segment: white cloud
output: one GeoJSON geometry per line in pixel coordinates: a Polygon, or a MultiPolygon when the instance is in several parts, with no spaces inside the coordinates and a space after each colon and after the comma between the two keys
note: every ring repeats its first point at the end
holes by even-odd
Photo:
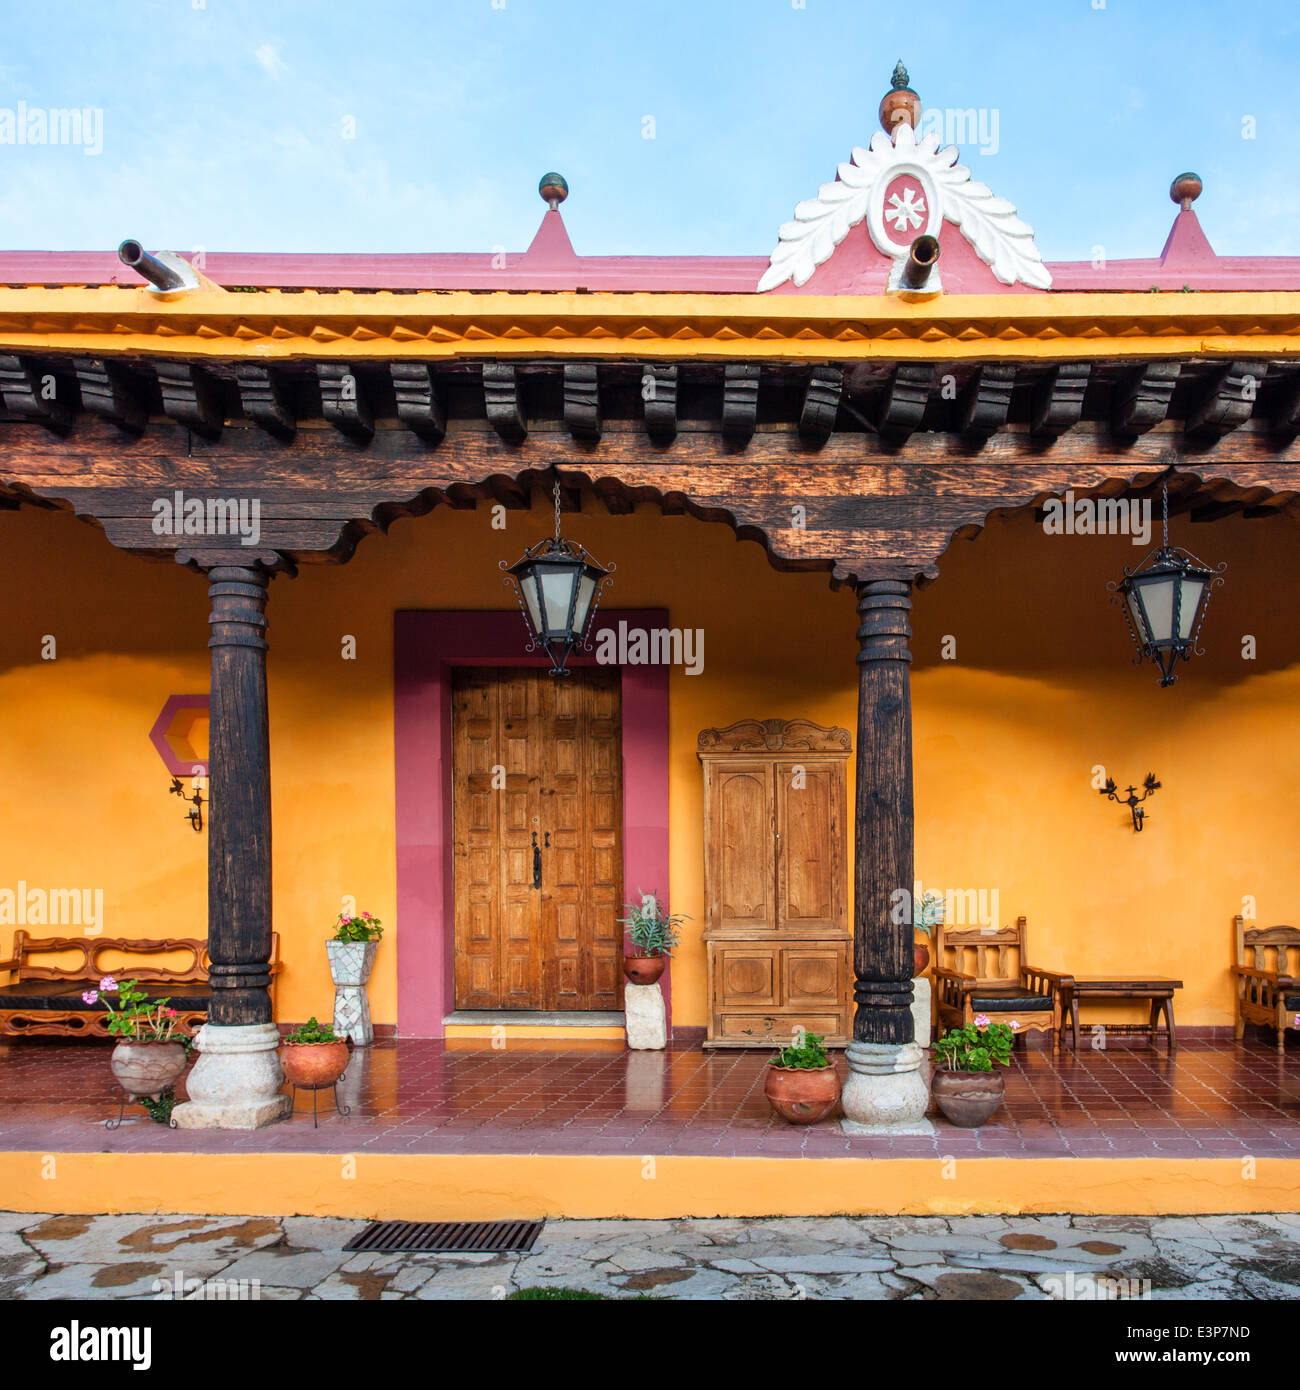
{"type": "Polygon", "coordinates": [[[281,75],[288,71],[288,65],[283,61],[274,45],[268,42],[253,50],[253,56],[266,73],[272,78],[278,80],[281,75]]]}

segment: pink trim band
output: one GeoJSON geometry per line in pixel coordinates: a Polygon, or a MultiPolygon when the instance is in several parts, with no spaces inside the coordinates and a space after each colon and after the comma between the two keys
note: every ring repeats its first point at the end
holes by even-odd
{"type": "MultiPolygon", "coordinates": [[[[544,659],[523,655],[527,639],[522,616],[516,612],[445,612],[399,611],[394,616],[398,1021],[399,1037],[443,1037],[443,1018],[453,1010],[454,888],[452,844],[450,671],[463,665],[542,666],[544,659]]],[[[665,665],[622,667],[624,896],[641,888],[669,895],[668,669],[665,665]]],[[[598,614],[591,638],[622,620],[642,628],[666,628],[669,616],[665,610],[623,610],[598,614]]],[[[571,665],[596,665],[594,653],[571,657],[571,665]]],[[[662,979],[671,1021],[670,968],[662,979]]]]}

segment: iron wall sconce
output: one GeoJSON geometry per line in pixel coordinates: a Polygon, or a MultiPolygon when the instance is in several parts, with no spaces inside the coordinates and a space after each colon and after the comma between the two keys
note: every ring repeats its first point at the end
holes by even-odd
{"type": "Polygon", "coordinates": [[[1131,785],[1127,788],[1127,797],[1121,798],[1118,794],[1117,784],[1112,778],[1108,778],[1105,787],[1099,789],[1101,794],[1130,809],[1135,832],[1142,832],[1145,814],[1141,804],[1162,785],[1156,780],[1153,773],[1148,773],[1142,785],[1144,789],[1142,797],[1137,796],[1135,787],[1131,785]]]}
{"type": "Polygon", "coordinates": [[[186,797],[184,788],[179,777],[173,776],[170,794],[174,794],[191,803],[191,808],[187,813],[187,818],[196,833],[202,831],[204,822],[203,818],[202,807],[207,799],[202,797],[197,787],[193,789],[192,795],[186,797]]]}

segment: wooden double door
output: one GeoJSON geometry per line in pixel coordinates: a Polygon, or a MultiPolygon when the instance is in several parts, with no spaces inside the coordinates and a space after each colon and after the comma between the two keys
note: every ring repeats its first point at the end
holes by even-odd
{"type": "Polygon", "coordinates": [[[622,911],[621,675],[611,667],[582,667],[559,679],[540,669],[460,668],[453,675],[454,870],[456,911],[454,980],[456,1008],[545,1011],[618,1010],[621,1001],[622,911]]]}

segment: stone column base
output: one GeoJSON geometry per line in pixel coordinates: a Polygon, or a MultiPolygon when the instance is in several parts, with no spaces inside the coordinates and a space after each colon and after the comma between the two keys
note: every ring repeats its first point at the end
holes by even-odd
{"type": "Polygon", "coordinates": [[[665,1004],[660,984],[656,981],[653,985],[639,986],[629,983],[625,985],[624,1006],[627,1047],[636,1050],[658,1050],[667,1047],[667,1025],[665,1004]]]}
{"type": "Polygon", "coordinates": [[[185,1083],[190,1099],[173,1110],[173,1123],[180,1128],[207,1129],[256,1129],[271,1123],[290,1113],[291,1097],[278,1093],[284,1079],[278,1056],[279,1032],[274,1023],[218,1026],[209,1023],[200,1028],[195,1040],[200,1056],[185,1083]]]}
{"type": "Polygon", "coordinates": [[[932,1079],[933,1065],[930,1050],[933,1031],[931,1022],[932,994],[931,981],[927,976],[913,978],[914,997],[911,1010],[913,1018],[914,1040],[923,1050],[923,1060],[919,1070],[928,1089],[932,1079]]]}
{"type": "Polygon", "coordinates": [[[920,1071],[925,1058],[922,1048],[913,1042],[899,1046],[863,1043],[855,1041],[845,1051],[850,1073],[842,1092],[842,1132],[849,1135],[905,1136],[934,1134],[933,1126],[925,1117],[930,1092],[920,1071]]]}

